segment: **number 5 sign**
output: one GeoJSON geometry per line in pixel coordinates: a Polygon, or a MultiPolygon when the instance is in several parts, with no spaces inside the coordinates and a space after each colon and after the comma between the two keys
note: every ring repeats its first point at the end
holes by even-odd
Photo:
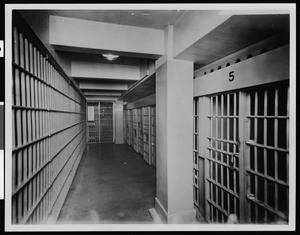
{"type": "Polygon", "coordinates": [[[234,80],[235,76],[234,75],[234,71],[230,71],[232,72],[229,72],[229,81],[232,82],[234,80]]]}

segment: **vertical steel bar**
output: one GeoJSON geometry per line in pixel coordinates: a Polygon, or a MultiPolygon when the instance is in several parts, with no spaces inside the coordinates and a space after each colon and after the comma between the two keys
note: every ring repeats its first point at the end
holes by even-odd
{"type": "MultiPolygon", "coordinates": [[[[259,92],[255,91],[254,96],[254,142],[257,143],[257,124],[258,106],[258,93],[259,92]]],[[[258,166],[257,152],[257,148],[255,145],[254,150],[254,166],[255,172],[257,172],[258,166]]],[[[255,197],[257,200],[258,196],[258,176],[255,175],[255,197]]],[[[257,223],[258,213],[258,208],[257,204],[253,204],[255,205],[255,217],[257,223]]]]}
{"type": "MultiPolygon", "coordinates": [[[[275,112],[274,115],[275,116],[274,123],[274,147],[277,148],[278,146],[278,134],[279,136],[278,129],[278,90],[276,87],[275,92],[275,99],[274,106],[275,104],[274,111],[275,112]]],[[[278,151],[275,150],[274,153],[275,168],[274,177],[276,181],[278,178],[278,151]]],[[[278,185],[279,184],[275,183],[275,211],[279,210],[278,209],[278,185]]]]}

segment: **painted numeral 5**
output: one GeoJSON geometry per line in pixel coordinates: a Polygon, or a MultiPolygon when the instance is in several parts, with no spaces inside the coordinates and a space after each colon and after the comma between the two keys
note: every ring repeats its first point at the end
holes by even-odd
{"type": "Polygon", "coordinates": [[[235,76],[234,75],[234,71],[230,71],[232,72],[229,72],[229,81],[232,82],[234,80],[235,76]]]}

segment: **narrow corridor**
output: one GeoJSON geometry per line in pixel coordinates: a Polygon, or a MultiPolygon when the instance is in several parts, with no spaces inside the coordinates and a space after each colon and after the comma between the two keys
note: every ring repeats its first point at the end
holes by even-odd
{"type": "Polygon", "coordinates": [[[155,189],[155,168],[146,163],[139,154],[129,147],[125,145],[105,144],[88,144],[74,179],[57,221],[58,224],[75,223],[117,223],[121,224],[126,223],[153,223],[148,210],[154,207],[155,189]]]}
{"type": "MultiPolygon", "coordinates": [[[[152,224],[210,224],[213,230],[216,224],[283,224],[291,231],[296,218],[293,210],[295,183],[295,99],[294,53],[295,9],[289,5],[266,9],[249,9],[241,6],[229,11],[224,6],[214,10],[195,5],[192,10],[183,6],[166,5],[161,9],[148,9],[138,4],[133,9],[96,5],[91,9],[85,5],[57,7],[26,9],[20,4],[12,4],[5,9],[8,36],[5,40],[7,88],[5,110],[5,130],[7,142],[5,146],[5,227],[12,231],[20,230],[19,225],[27,225],[26,230],[36,230],[35,225],[40,225],[41,230],[48,230],[48,226],[77,229],[76,224],[81,228],[103,227],[144,227],[157,228],[152,224]]],[[[201,225],[194,229],[204,230],[201,225]]]]}

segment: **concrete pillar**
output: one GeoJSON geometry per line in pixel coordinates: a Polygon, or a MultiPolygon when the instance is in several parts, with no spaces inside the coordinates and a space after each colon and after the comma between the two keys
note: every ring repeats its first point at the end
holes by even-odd
{"type": "Polygon", "coordinates": [[[119,100],[115,102],[115,143],[118,144],[122,144],[124,143],[123,132],[123,101],[119,101],[119,100]]]}
{"type": "Polygon", "coordinates": [[[196,213],[193,207],[193,117],[193,62],[167,59],[166,62],[157,69],[156,78],[156,101],[157,145],[156,184],[157,194],[155,200],[155,208],[162,221],[166,223],[188,223],[195,220],[196,213]]]}

